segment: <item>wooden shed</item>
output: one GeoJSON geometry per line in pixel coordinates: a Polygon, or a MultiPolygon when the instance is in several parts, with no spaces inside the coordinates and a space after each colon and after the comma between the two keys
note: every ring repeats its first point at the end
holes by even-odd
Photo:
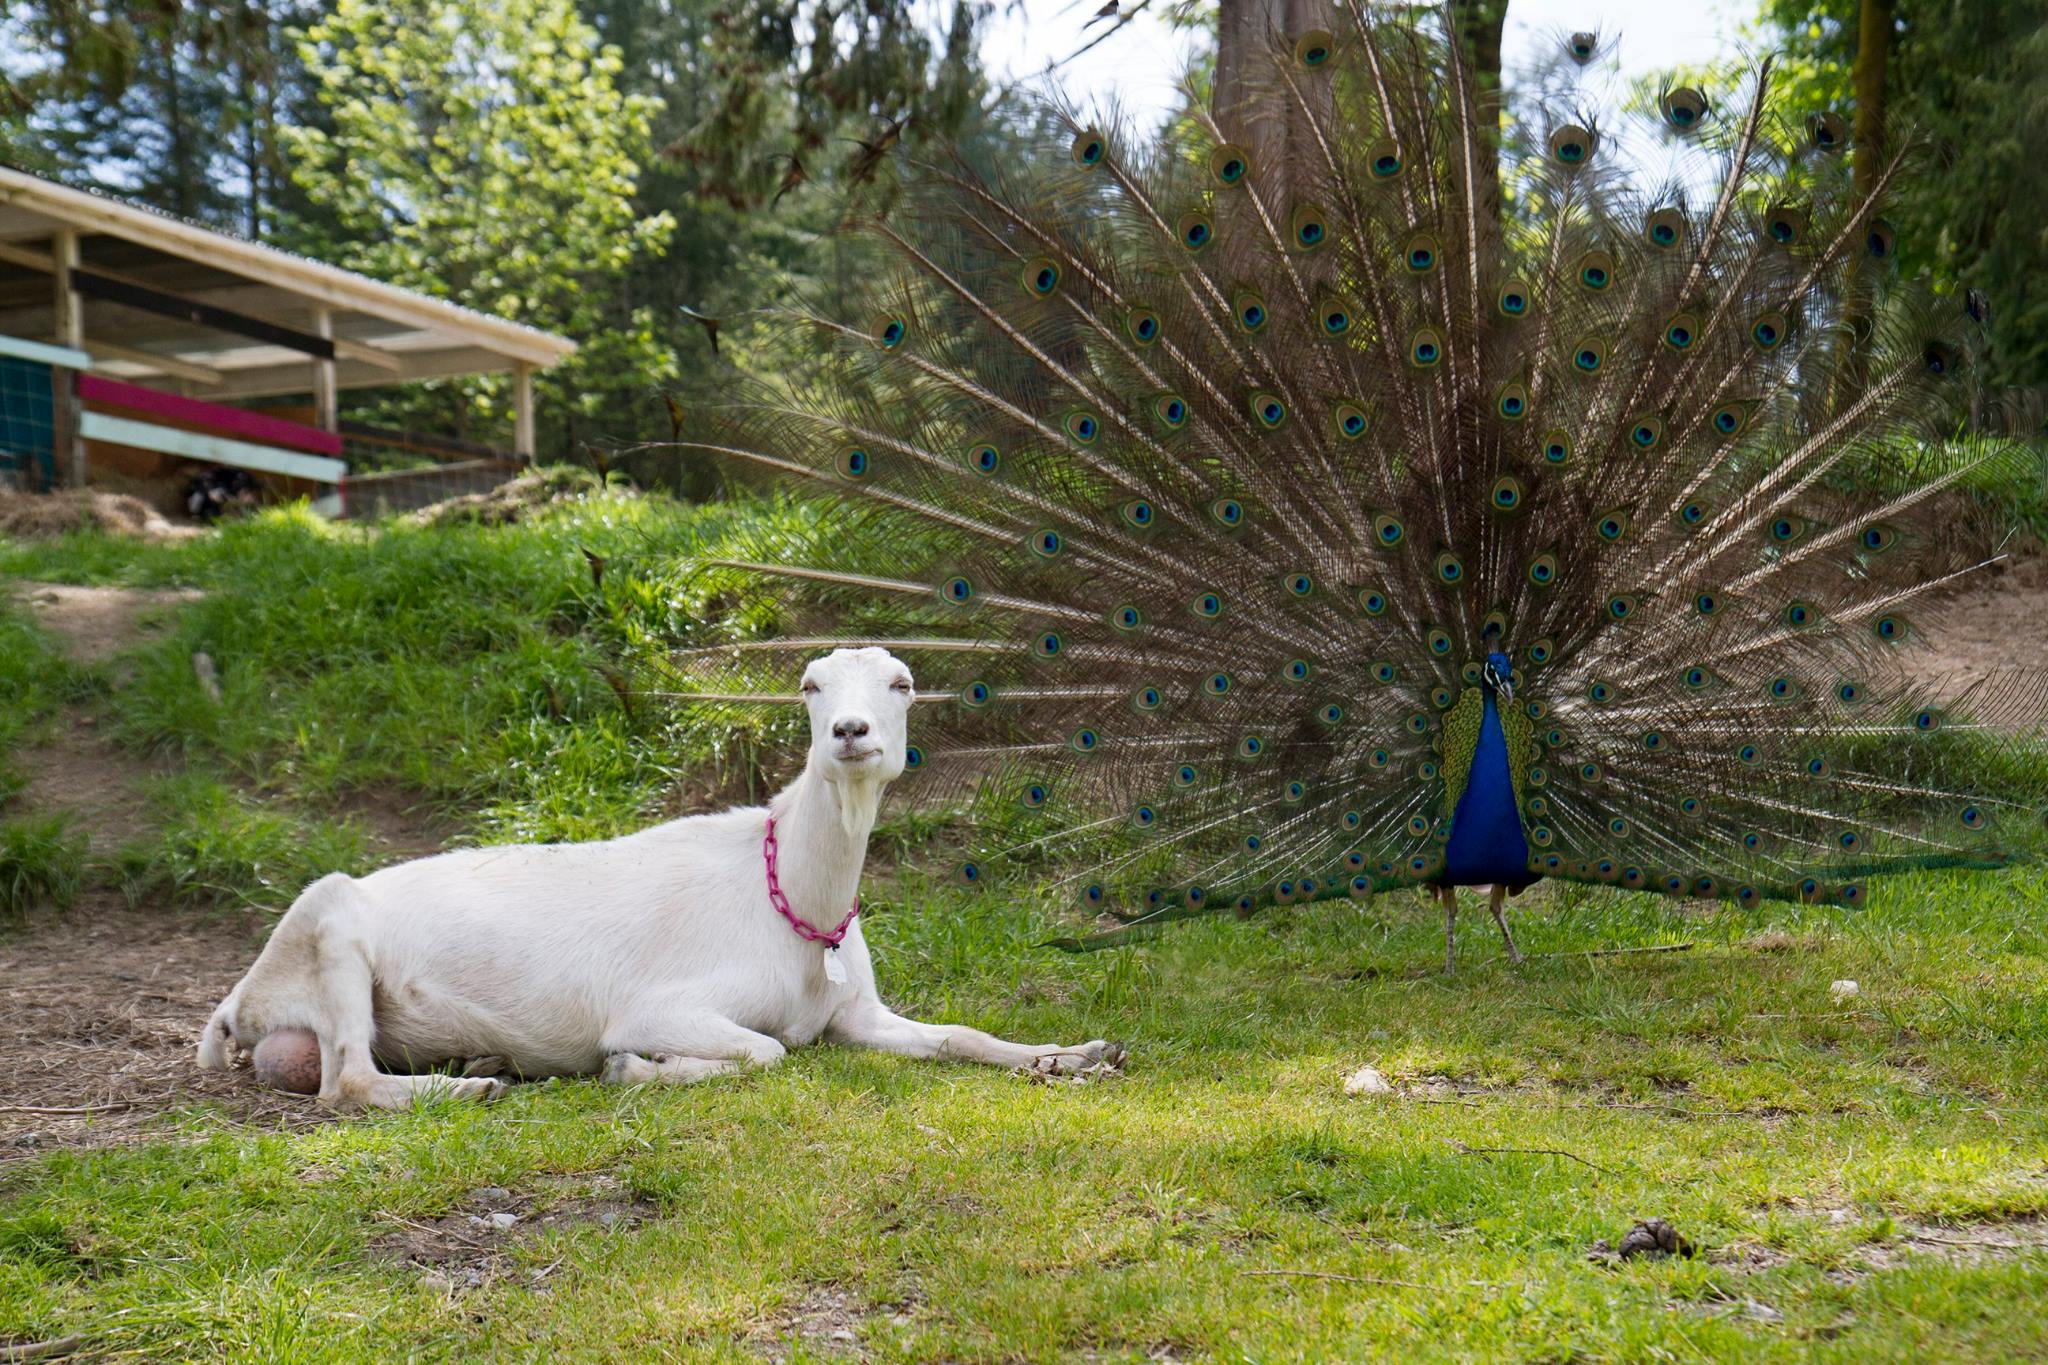
{"type": "MultiPolygon", "coordinates": [[[[351,447],[384,446],[432,457],[441,473],[477,475],[486,486],[535,456],[532,375],[573,353],[575,344],[563,338],[115,199],[0,166],[0,477],[23,487],[176,483],[192,468],[225,466],[255,472],[277,491],[308,494],[330,510],[347,509],[351,447]],[[412,433],[344,428],[338,419],[338,390],[493,372],[513,375],[515,419],[510,451],[412,433]]],[[[409,501],[394,484],[377,501],[409,501]]],[[[359,478],[359,503],[373,498],[371,484],[359,478]]]]}

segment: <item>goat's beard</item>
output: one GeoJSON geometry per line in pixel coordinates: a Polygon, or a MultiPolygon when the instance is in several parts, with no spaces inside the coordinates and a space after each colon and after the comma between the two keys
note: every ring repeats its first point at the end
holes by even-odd
{"type": "Polygon", "coordinates": [[[842,827],[848,838],[855,841],[864,840],[873,827],[886,784],[881,781],[856,777],[848,777],[831,780],[837,795],[842,827]]]}

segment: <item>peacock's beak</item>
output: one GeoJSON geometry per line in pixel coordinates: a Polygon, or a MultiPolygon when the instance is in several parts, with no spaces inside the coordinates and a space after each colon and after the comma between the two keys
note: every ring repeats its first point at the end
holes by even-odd
{"type": "Polygon", "coordinates": [[[1505,704],[1512,704],[1514,693],[1512,682],[1505,676],[1497,676],[1496,687],[1498,702],[1505,704]]]}

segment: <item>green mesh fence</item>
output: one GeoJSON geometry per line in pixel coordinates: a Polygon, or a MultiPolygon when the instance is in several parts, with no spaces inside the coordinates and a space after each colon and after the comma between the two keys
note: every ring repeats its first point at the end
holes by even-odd
{"type": "Polygon", "coordinates": [[[43,363],[0,355],[0,485],[38,492],[53,485],[55,472],[53,368],[43,363]]]}

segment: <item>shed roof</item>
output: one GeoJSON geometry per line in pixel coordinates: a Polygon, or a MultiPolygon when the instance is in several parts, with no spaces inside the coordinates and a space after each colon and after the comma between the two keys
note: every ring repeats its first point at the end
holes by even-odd
{"type": "Polygon", "coordinates": [[[546,369],[575,351],[575,342],[107,196],[0,166],[0,334],[45,341],[58,336],[51,279],[57,233],[75,231],[80,242],[74,285],[84,297],[86,347],[103,373],[212,399],[234,399],[308,391],[309,359],[328,340],[339,387],[358,387],[511,369],[520,364],[546,369]]]}

